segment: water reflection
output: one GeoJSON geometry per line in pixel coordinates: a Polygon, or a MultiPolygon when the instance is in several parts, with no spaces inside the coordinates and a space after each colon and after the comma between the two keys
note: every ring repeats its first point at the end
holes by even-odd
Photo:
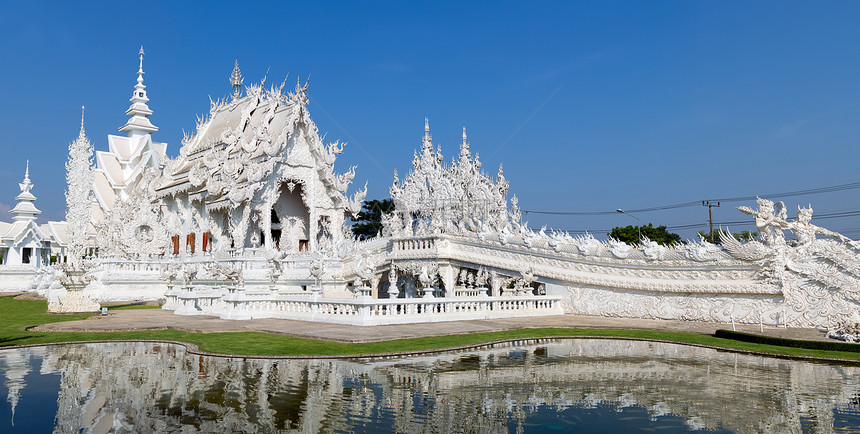
{"type": "Polygon", "coordinates": [[[765,358],[670,344],[629,341],[578,339],[502,346],[431,356],[378,360],[249,360],[207,357],[187,354],[182,346],[135,343],[91,344],[0,351],[0,364],[5,380],[0,387],[8,402],[0,412],[0,431],[73,432],[83,428],[93,432],[159,432],[182,431],[221,432],[268,432],[286,430],[309,432],[548,432],[581,430],[622,431],[637,428],[667,432],[705,429],[750,432],[830,432],[841,428],[860,429],[860,377],[858,368],[765,358]]]}

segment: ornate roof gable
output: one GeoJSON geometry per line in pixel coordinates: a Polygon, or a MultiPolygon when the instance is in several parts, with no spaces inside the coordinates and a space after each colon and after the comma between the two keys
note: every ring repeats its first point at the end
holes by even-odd
{"type": "MultiPolygon", "coordinates": [[[[156,188],[156,194],[161,197],[191,190],[208,192],[207,201],[222,203],[226,197],[233,208],[251,199],[267,185],[277,166],[306,167],[315,169],[329,196],[335,204],[353,209],[352,202],[360,203],[364,196],[359,192],[350,201],[345,194],[355,174],[354,165],[345,174],[337,174],[334,170],[335,159],[343,150],[344,144],[336,142],[325,145],[319,136],[318,131],[308,112],[307,82],[302,86],[298,80],[293,92],[284,93],[285,81],[278,87],[265,88],[265,79],[259,85],[246,85],[244,95],[236,89],[228,99],[211,101],[209,114],[198,119],[195,133],[184,135],[179,157],[166,165],[163,179],[156,188]]],[[[242,80],[238,78],[230,82],[234,85],[242,80]]],[[[234,75],[239,77],[234,67],[234,75]]]]}

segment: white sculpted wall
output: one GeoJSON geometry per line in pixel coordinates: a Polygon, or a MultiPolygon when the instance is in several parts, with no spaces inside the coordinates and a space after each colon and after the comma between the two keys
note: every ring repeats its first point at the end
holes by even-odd
{"type": "Polygon", "coordinates": [[[797,219],[788,220],[783,202],[776,204],[766,199],[758,199],[758,210],[740,206],[739,211],[754,216],[756,226],[761,236],[760,240],[739,241],[727,233],[720,233],[722,245],[730,257],[755,267],[754,281],[774,290],[753,294],[729,296],[723,291],[708,291],[704,293],[674,294],[658,290],[644,293],[585,285],[571,285],[568,289],[571,297],[569,311],[580,314],[648,318],[680,319],[723,322],[739,322],[802,327],[834,327],[847,320],[858,318],[858,305],[860,289],[860,243],[811,224],[812,208],[798,208],[797,219]],[[786,240],[785,230],[794,238],[786,240]],[[831,239],[820,239],[815,236],[820,235],[831,239]]]}

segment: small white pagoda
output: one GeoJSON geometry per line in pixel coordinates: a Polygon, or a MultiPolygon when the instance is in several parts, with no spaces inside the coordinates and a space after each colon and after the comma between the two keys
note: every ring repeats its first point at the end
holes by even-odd
{"type": "Polygon", "coordinates": [[[52,260],[62,262],[65,258],[67,242],[65,222],[50,222],[39,225],[36,217],[42,213],[34,204],[36,198],[32,193],[33,185],[29,176],[29,160],[26,167],[23,181],[19,185],[21,192],[16,197],[17,205],[9,212],[13,215],[12,222],[0,222],[0,273],[0,291],[14,291],[28,289],[37,270],[50,264],[52,260]]]}

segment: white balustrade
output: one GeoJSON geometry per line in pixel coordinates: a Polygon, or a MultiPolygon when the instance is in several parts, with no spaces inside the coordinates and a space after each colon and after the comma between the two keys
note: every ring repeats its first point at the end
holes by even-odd
{"type": "MultiPolygon", "coordinates": [[[[303,296],[268,294],[245,294],[238,292],[222,298],[226,307],[221,317],[229,319],[276,318],[358,325],[373,325],[435,322],[459,320],[503,318],[528,316],[563,315],[560,296],[491,297],[483,298],[439,298],[373,299],[365,296],[352,299],[328,299],[303,296]]],[[[203,310],[202,314],[215,314],[203,310]]]]}

